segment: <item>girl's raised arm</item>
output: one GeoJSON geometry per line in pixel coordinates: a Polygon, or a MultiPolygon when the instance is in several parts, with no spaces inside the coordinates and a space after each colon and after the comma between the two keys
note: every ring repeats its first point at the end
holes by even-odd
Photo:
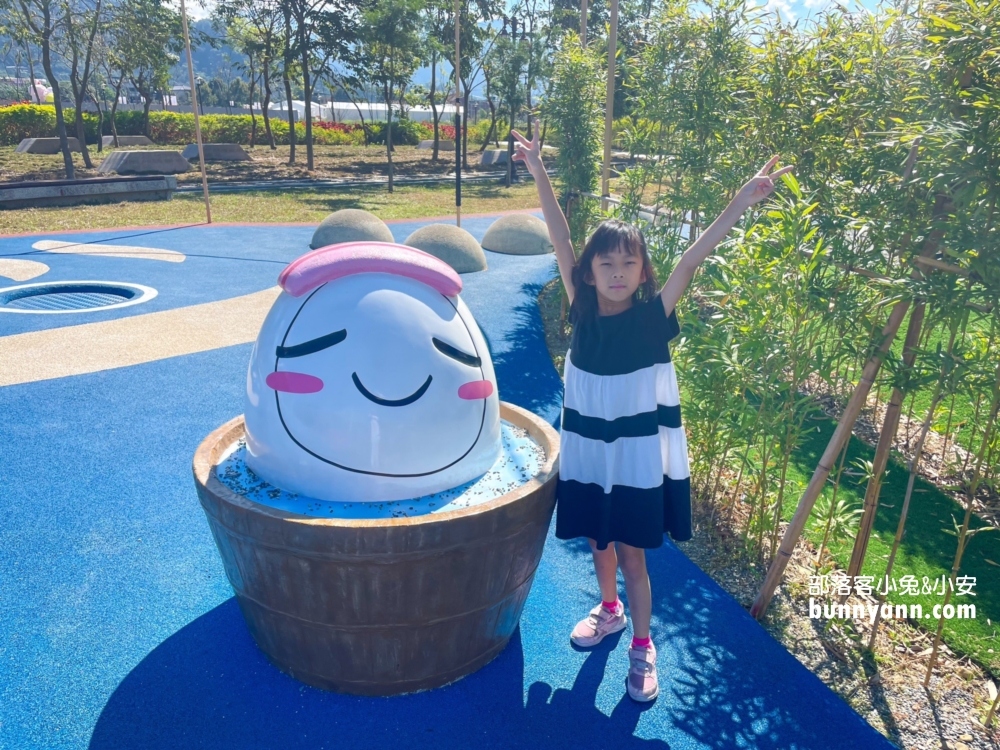
{"type": "Polygon", "coordinates": [[[790,170],[794,169],[794,165],[787,166],[768,175],[769,170],[775,165],[779,157],[775,155],[762,169],[741,188],[721,214],[698,238],[685,252],[660,291],[660,296],[667,315],[671,313],[689,285],[697,268],[728,233],[748,208],[770,195],[774,188],[774,180],[790,170]]]}
{"type": "Polygon", "coordinates": [[[549,179],[540,158],[539,135],[537,126],[530,142],[516,130],[510,131],[517,141],[513,161],[522,160],[535,181],[550,239],[553,246],[563,283],[566,290],[568,301],[572,303],[575,291],[572,279],[572,271],[576,262],[567,221],[556,199],[549,179]]]}

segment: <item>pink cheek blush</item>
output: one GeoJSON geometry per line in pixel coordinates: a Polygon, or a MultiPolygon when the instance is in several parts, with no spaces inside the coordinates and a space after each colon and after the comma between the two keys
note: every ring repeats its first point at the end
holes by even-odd
{"type": "Polygon", "coordinates": [[[490,380],[480,380],[463,384],[458,390],[458,394],[460,398],[468,400],[473,400],[486,398],[493,394],[493,386],[490,380]]]}
{"type": "Polygon", "coordinates": [[[268,387],[280,392],[299,394],[306,394],[319,392],[324,386],[323,381],[319,378],[307,374],[282,371],[268,373],[265,381],[268,387]]]}

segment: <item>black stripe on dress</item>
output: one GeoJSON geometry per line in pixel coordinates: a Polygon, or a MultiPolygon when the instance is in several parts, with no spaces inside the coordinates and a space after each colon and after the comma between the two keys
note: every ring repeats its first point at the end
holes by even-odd
{"type": "Polygon", "coordinates": [[[562,539],[589,537],[596,541],[598,549],[605,549],[610,542],[619,541],[634,547],[653,548],[662,546],[664,532],[669,533],[674,542],[692,539],[690,488],[690,477],[674,480],[664,474],[662,485],[654,488],[639,488],[623,485],[613,485],[611,493],[604,493],[603,488],[595,483],[582,483],[576,480],[557,480],[556,537],[562,539]]]}
{"type": "Polygon", "coordinates": [[[581,415],[577,410],[563,407],[562,429],[578,434],[582,437],[610,443],[622,437],[641,437],[657,435],[659,426],[681,427],[680,406],[657,405],[657,410],[640,413],[611,420],[607,420],[597,417],[581,415]]]}

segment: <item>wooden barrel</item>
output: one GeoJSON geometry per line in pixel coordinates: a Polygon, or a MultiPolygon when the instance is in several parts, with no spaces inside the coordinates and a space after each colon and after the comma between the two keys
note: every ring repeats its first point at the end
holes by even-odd
{"type": "Polygon", "coordinates": [[[534,479],[503,496],[467,508],[409,518],[369,519],[314,518],[261,505],[231,491],[217,479],[215,468],[227,450],[246,433],[241,415],[212,432],[197,449],[193,467],[198,494],[243,615],[258,646],[278,668],[307,684],[340,692],[369,695],[395,695],[444,685],[483,667],[505,647],[517,625],[540,558],[554,506],[558,467],[559,435],[549,424],[529,411],[501,401],[500,418],[525,429],[545,451],[545,461],[534,479]]]}

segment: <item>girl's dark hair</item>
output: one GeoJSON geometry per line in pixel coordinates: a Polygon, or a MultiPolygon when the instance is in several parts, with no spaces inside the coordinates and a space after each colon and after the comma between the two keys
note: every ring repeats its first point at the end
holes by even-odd
{"type": "Polygon", "coordinates": [[[572,271],[572,280],[574,288],[574,298],[569,311],[569,319],[571,324],[592,316],[596,316],[598,312],[597,290],[594,285],[586,283],[585,278],[590,277],[592,281],[591,265],[595,256],[605,257],[614,251],[620,245],[630,255],[639,255],[642,261],[645,278],[633,295],[633,304],[654,297],[657,291],[657,282],[642,232],[635,226],[617,219],[609,219],[600,223],[588,240],[583,251],[572,271]]]}

